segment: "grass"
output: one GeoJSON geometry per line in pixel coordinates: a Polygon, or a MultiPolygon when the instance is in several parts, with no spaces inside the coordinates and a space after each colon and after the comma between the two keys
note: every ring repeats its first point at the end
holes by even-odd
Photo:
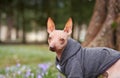
{"type": "Polygon", "coordinates": [[[0,45],[0,77],[3,78],[64,78],[63,75],[60,74],[55,68],[55,63],[54,65],[55,57],[55,53],[51,52],[48,50],[48,46],[46,45],[0,45]],[[46,67],[49,66],[49,68],[46,67]],[[46,73],[45,71],[46,69],[46,73]]]}
{"type": "Polygon", "coordinates": [[[19,62],[19,63],[24,64],[34,65],[45,62],[54,62],[55,54],[56,53],[51,52],[48,50],[48,46],[46,45],[0,45],[0,68],[3,68],[4,67],[13,65],[19,62]]]}

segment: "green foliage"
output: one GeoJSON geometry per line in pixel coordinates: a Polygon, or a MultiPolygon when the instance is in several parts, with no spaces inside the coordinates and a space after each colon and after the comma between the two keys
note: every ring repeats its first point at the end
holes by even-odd
{"type": "Polygon", "coordinates": [[[111,26],[113,28],[111,29],[116,29],[118,25],[117,26],[117,22],[114,21],[111,26]]]}
{"type": "MultiPolygon", "coordinates": [[[[1,13],[6,13],[7,16],[13,16],[17,21],[16,26],[19,26],[21,22],[22,23],[21,26],[25,27],[26,30],[31,30],[33,26],[32,27],[31,21],[32,23],[33,19],[36,24],[36,27],[46,26],[46,22],[48,17],[52,17],[55,21],[57,25],[58,23],[58,28],[63,28],[65,23],[68,19],[70,17],[72,17],[73,18],[75,23],[81,23],[85,22],[88,23],[92,14],[93,7],[95,2],[95,0],[1,0],[0,3],[1,6],[0,7],[1,13]],[[22,18],[23,21],[17,20],[21,18],[22,18]],[[18,15],[15,15],[16,14],[18,15]]],[[[19,28],[21,28],[20,26],[19,28]]]]}
{"type": "Polygon", "coordinates": [[[72,9],[71,13],[72,11],[72,15],[76,22],[80,23],[87,22],[85,23],[89,22],[90,18],[91,17],[94,4],[94,1],[84,0],[79,0],[75,1],[77,0],[72,0],[72,9]]]}

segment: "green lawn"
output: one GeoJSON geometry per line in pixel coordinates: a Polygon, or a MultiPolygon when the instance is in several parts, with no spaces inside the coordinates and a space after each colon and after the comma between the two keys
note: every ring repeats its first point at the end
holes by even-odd
{"type": "Polygon", "coordinates": [[[47,62],[53,62],[54,64],[55,54],[55,53],[49,51],[48,46],[46,45],[0,45],[0,69],[2,66],[2,68],[4,67],[13,65],[17,63],[18,62],[22,64],[28,64],[32,65],[36,64],[35,65],[40,63],[47,62]]]}
{"type": "Polygon", "coordinates": [[[0,45],[0,77],[3,78],[64,78],[64,76],[62,75],[56,70],[55,65],[55,54],[54,52],[50,52],[47,45],[0,45]]]}

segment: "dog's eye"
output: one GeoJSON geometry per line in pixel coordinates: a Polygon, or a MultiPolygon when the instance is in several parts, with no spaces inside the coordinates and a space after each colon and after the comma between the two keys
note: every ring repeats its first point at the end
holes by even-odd
{"type": "Polygon", "coordinates": [[[60,38],[61,45],[62,44],[64,44],[65,40],[66,39],[60,38]]]}

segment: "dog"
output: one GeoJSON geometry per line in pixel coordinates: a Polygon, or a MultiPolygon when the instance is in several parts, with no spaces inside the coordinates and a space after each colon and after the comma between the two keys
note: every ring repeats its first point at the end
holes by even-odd
{"type": "Polygon", "coordinates": [[[120,78],[120,52],[117,51],[106,47],[102,47],[88,48],[83,48],[80,43],[71,38],[70,37],[70,36],[72,32],[72,18],[69,18],[65,26],[64,30],[57,30],[55,29],[55,25],[52,19],[49,16],[47,23],[47,31],[49,35],[48,39],[49,49],[54,52],[56,52],[56,66],[58,70],[66,76],[66,78],[96,78],[101,75],[103,75],[104,78],[120,78]]]}

